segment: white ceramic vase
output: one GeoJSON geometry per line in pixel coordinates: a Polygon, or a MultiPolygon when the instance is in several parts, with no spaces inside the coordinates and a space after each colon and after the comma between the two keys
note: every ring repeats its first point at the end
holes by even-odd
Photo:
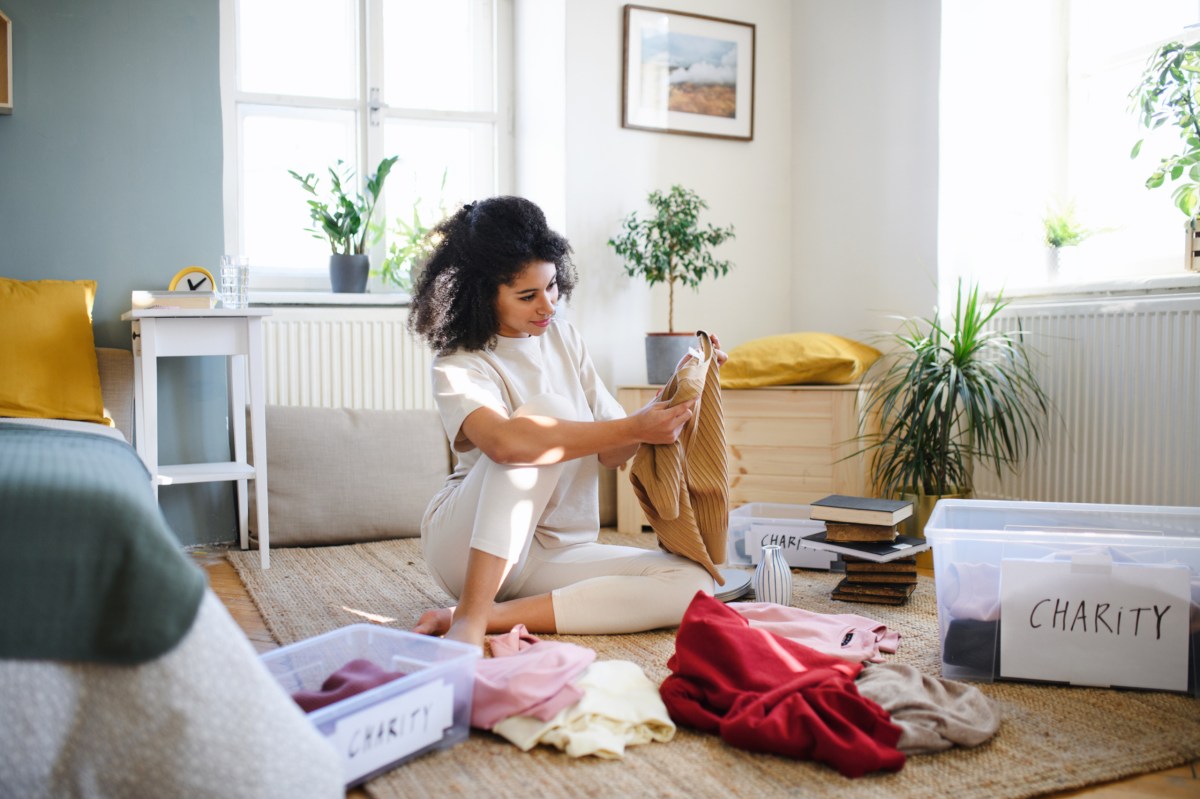
{"type": "Polygon", "coordinates": [[[792,598],[793,575],[780,547],[776,545],[763,545],[761,553],[761,559],[754,573],[753,584],[756,600],[760,602],[769,602],[789,606],[792,598]]]}

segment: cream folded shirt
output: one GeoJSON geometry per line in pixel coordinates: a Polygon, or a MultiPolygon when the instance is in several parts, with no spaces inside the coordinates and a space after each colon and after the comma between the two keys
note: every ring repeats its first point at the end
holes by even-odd
{"type": "Polygon", "coordinates": [[[670,741],[676,730],[656,687],[637,664],[620,660],[594,661],[574,684],[585,692],[583,698],[575,704],[562,710],[552,720],[544,721],[528,716],[514,716],[497,723],[492,730],[526,751],[539,744],[556,747],[572,757],[594,756],[606,759],[622,759],[627,746],[670,741]]]}

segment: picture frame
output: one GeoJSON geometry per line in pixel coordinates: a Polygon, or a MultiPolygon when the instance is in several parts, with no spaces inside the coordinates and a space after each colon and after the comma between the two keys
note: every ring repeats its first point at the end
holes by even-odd
{"type": "Polygon", "coordinates": [[[622,128],[747,141],[753,140],[755,73],[755,24],[636,5],[624,5],[622,128]]]}

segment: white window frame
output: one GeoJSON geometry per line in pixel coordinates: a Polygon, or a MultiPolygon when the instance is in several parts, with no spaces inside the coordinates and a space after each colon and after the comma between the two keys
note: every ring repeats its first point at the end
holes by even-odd
{"type": "MultiPolygon", "coordinates": [[[[384,152],[384,118],[491,123],[495,132],[494,157],[495,170],[488,185],[476,184],[480,195],[511,193],[514,182],[514,43],[513,0],[493,0],[495,64],[494,83],[495,106],[491,112],[469,112],[390,108],[376,101],[383,76],[383,26],[369,21],[382,19],[382,0],[357,0],[358,30],[358,99],[340,100],[238,91],[237,57],[236,0],[220,0],[220,87],[222,112],[223,160],[222,188],[225,252],[243,252],[242,207],[240,109],[250,105],[355,111],[358,162],[352,166],[359,177],[371,173],[382,158],[392,154],[384,152]]],[[[329,292],[328,273],[302,268],[252,268],[251,288],[257,301],[271,301],[270,292],[329,292]]],[[[384,259],[386,243],[381,240],[370,249],[372,268],[384,259]]],[[[386,209],[381,202],[373,221],[378,222],[392,217],[397,212],[386,209]]],[[[372,277],[371,292],[400,293],[393,287],[382,287],[372,277]]],[[[297,235],[310,235],[298,226],[297,235]]]]}

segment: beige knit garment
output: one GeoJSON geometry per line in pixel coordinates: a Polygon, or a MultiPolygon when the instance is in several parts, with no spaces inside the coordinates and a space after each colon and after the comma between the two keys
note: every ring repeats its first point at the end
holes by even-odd
{"type": "Polygon", "coordinates": [[[712,343],[707,333],[698,331],[701,357],[691,359],[677,370],[661,392],[660,399],[674,406],[699,397],[692,416],[675,443],[664,445],[642,445],[636,453],[630,473],[632,487],[663,549],[687,558],[705,567],[722,586],[725,582],[716,565],[725,561],[729,503],[728,465],[718,367],[712,343]]]}

